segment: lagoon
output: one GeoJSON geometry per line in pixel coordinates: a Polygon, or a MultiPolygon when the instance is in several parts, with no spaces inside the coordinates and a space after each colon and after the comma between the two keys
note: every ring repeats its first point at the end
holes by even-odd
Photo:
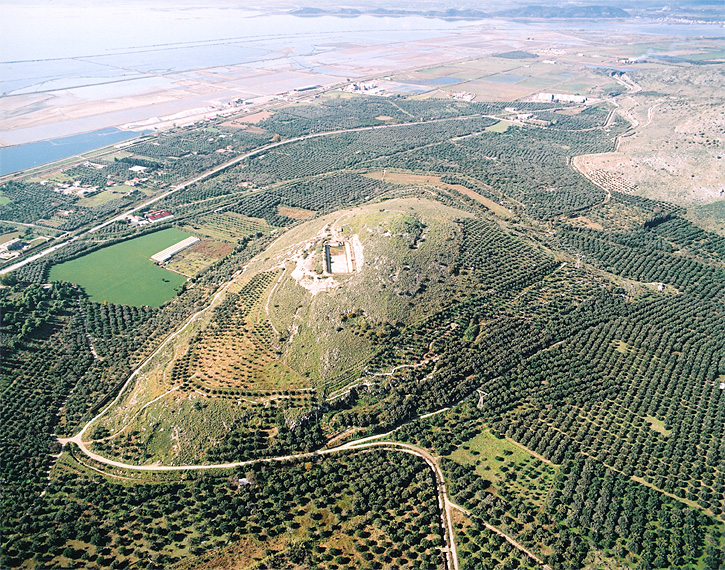
{"type": "Polygon", "coordinates": [[[123,131],[114,127],[77,135],[26,144],[0,148],[0,176],[39,166],[137,137],[143,133],[128,131],[123,131]]]}

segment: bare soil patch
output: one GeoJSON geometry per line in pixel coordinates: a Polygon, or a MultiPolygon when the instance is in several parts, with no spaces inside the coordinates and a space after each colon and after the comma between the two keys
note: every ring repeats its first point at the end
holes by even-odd
{"type": "Polygon", "coordinates": [[[366,177],[377,180],[383,180],[394,183],[405,184],[424,184],[439,185],[441,184],[440,177],[436,176],[423,175],[407,173],[387,172],[376,171],[363,175],[366,177]]]}
{"type": "Polygon", "coordinates": [[[457,185],[445,185],[446,187],[451,188],[467,196],[480,203],[497,215],[498,215],[504,218],[509,218],[513,217],[512,212],[503,206],[484,196],[464,186],[456,184],[457,185]]]}
{"type": "Polygon", "coordinates": [[[233,244],[211,240],[203,240],[189,249],[192,251],[216,258],[220,258],[229,254],[234,248],[233,244]]]}
{"type": "Polygon", "coordinates": [[[239,123],[256,124],[272,116],[273,113],[269,111],[261,111],[236,119],[239,123]]]}
{"type": "Polygon", "coordinates": [[[287,217],[293,219],[301,220],[304,219],[308,219],[314,216],[315,212],[310,210],[305,209],[279,205],[277,211],[278,215],[287,217]]]}

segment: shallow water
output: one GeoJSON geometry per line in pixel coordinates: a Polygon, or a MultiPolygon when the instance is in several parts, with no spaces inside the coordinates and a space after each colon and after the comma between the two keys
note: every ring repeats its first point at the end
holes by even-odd
{"type": "Polygon", "coordinates": [[[108,128],[93,132],[10,147],[0,148],[0,175],[4,175],[38,166],[85,152],[127,140],[139,136],[140,132],[122,131],[116,128],[108,128]]]}

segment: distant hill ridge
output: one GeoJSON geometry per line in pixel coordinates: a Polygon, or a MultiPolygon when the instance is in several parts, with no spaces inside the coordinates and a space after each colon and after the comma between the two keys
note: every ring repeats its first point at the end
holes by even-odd
{"type": "Polygon", "coordinates": [[[387,17],[421,16],[430,18],[471,20],[495,17],[530,18],[553,19],[569,19],[584,18],[599,19],[630,18],[630,14],[621,8],[605,5],[570,5],[561,7],[538,5],[529,5],[522,7],[489,13],[473,9],[421,10],[411,10],[378,8],[373,10],[361,10],[353,8],[344,8],[329,10],[311,7],[304,7],[291,11],[291,15],[302,17],[335,16],[340,17],[356,17],[364,15],[387,17]]]}
{"type": "Polygon", "coordinates": [[[496,12],[493,16],[512,17],[539,18],[547,19],[568,18],[627,18],[631,17],[629,13],[620,8],[606,5],[575,5],[561,6],[529,5],[529,6],[496,12]]]}

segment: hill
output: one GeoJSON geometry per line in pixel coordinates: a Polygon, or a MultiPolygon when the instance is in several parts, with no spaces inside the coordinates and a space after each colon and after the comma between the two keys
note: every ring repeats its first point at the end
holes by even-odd
{"type": "Polygon", "coordinates": [[[616,6],[600,5],[569,5],[559,6],[530,5],[496,12],[494,15],[500,17],[518,18],[567,19],[587,18],[594,19],[630,18],[632,16],[628,12],[616,6]]]}
{"type": "MultiPolygon", "coordinates": [[[[363,97],[345,105],[335,98],[276,110],[257,127],[279,135],[222,169],[166,195],[154,205],[174,212],[174,224],[207,240],[203,251],[224,251],[192,273],[174,298],[154,308],[95,302],[76,284],[46,281],[47,267],[146,231],[115,223],[14,274],[1,289],[2,476],[9,490],[2,497],[5,567],[146,566],[150,568],[480,568],[684,567],[715,568],[723,563],[725,528],[725,454],[723,447],[725,376],[725,239],[688,222],[681,207],[598,186],[572,168],[574,156],[611,151],[628,126],[604,107],[543,103],[475,103],[363,97]],[[511,126],[492,130],[501,118],[511,126]]],[[[175,153],[187,141],[215,140],[208,124],[159,136],[156,144],[140,144],[132,152],[153,154],[181,171],[192,166],[175,153]]]]}

